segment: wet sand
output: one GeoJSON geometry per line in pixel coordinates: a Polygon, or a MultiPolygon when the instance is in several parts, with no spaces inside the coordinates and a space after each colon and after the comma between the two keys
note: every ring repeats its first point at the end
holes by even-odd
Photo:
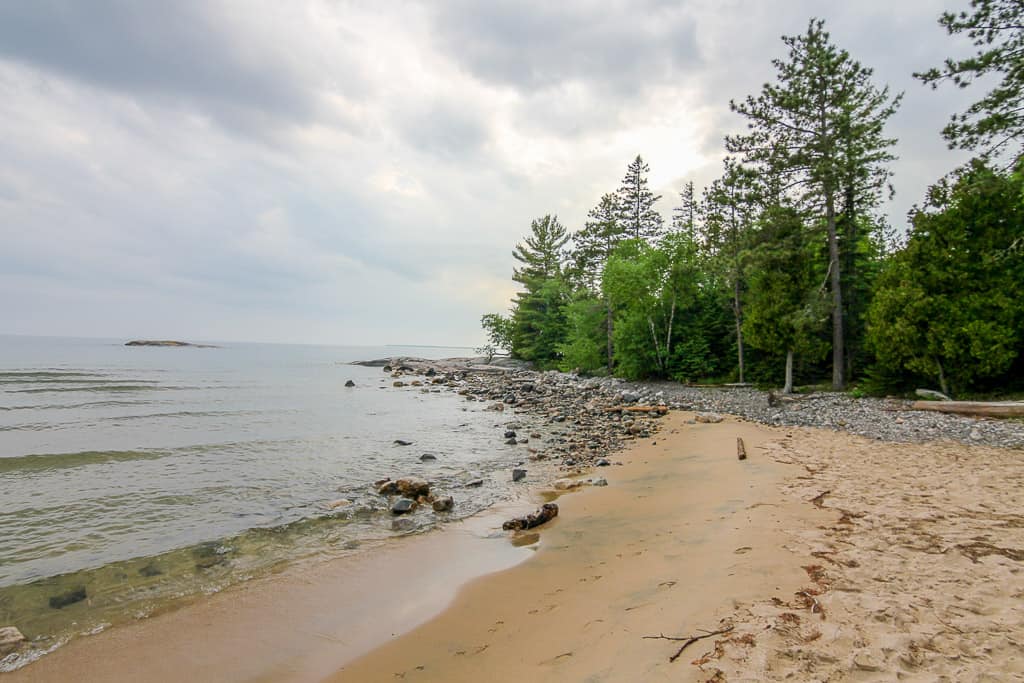
{"type": "Polygon", "coordinates": [[[443,615],[345,667],[332,681],[465,680],[593,681],[824,681],[1024,681],[1024,469],[1024,452],[953,444],[894,445],[822,430],[768,428],[729,421],[711,425],[686,425],[677,413],[656,443],[638,445],[609,476],[610,489],[567,496],[558,523],[542,532],[542,549],[531,562],[472,583],[443,615]],[[692,643],[674,662],[669,660],[686,641],[667,639],[725,631],[692,643]],[[744,438],[750,459],[739,463],[734,449],[736,436],[744,438]]]}

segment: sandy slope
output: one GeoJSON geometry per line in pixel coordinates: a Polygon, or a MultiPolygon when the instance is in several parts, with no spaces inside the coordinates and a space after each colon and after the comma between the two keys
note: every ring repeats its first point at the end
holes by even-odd
{"type": "Polygon", "coordinates": [[[622,457],[628,464],[609,473],[610,488],[562,497],[559,521],[542,531],[541,551],[529,563],[473,582],[444,614],[344,668],[333,681],[443,680],[616,681],[699,680],[891,680],[1024,680],[1024,579],[1020,572],[1024,551],[1024,452],[949,445],[892,445],[820,430],[774,429],[730,421],[714,425],[687,425],[685,414],[673,414],[666,432],[622,457]],[[682,643],[643,636],[682,636],[732,627],[730,632],[693,643],[674,664],[668,659],[682,643]],[[744,437],[751,459],[736,461],[735,437],[744,437]]]}

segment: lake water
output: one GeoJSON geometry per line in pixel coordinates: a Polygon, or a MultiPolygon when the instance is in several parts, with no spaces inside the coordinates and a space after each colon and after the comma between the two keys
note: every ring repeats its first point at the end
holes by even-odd
{"type": "MultiPolygon", "coordinates": [[[[29,654],[0,660],[0,671],[11,669],[77,635],[148,615],[179,602],[279,568],[300,559],[367,551],[397,534],[370,484],[379,478],[416,474],[437,483],[437,488],[457,491],[455,519],[477,512],[507,494],[507,468],[516,453],[495,437],[496,416],[450,392],[426,393],[416,388],[395,389],[381,369],[348,365],[349,361],[400,355],[434,358],[467,355],[470,349],[397,347],[368,348],[224,343],[218,348],[124,347],[124,340],[0,337],[0,626],[15,625],[33,642],[29,654]],[[326,503],[344,497],[354,503],[331,511],[326,503]],[[484,478],[481,488],[462,488],[466,480],[484,478]],[[423,453],[435,454],[437,461],[419,462],[423,453]],[[414,442],[411,446],[395,446],[396,438],[414,442]]],[[[413,516],[420,528],[437,523],[432,511],[413,516]]]]}

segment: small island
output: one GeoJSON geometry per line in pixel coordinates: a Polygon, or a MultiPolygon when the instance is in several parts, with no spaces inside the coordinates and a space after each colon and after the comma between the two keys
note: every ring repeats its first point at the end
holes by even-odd
{"type": "Polygon", "coordinates": [[[134,340],[126,342],[125,346],[169,347],[215,348],[220,348],[214,345],[204,344],[196,344],[182,341],[168,340],[134,340]]]}

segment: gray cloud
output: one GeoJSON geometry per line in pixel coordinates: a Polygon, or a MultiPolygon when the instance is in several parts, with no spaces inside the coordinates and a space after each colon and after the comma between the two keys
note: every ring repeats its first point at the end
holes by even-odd
{"type": "Polygon", "coordinates": [[[563,2],[499,0],[483,3],[472,0],[439,3],[434,19],[438,47],[480,79],[525,90],[548,88],[570,81],[583,81],[601,91],[624,95],[636,95],[647,87],[677,75],[682,69],[694,66],[699,60],[693,19],[681,11],[680,3],[606,2],[563,2]]]}

